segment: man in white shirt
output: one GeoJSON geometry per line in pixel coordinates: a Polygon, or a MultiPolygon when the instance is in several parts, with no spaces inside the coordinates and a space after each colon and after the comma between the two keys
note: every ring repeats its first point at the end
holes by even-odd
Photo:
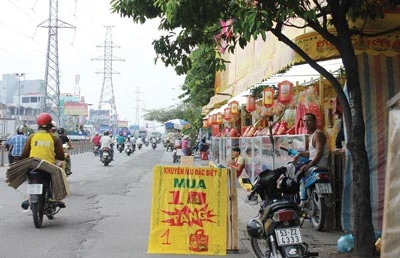
{"type": "Polygon", "coordinates": [[[112,161],[113,159],[113,153],[114,155],[113,147],[114,143],[112,138],[109,136],[109,132],[107,131],[106,130],[100,140],[101,147],[100,150],[100,159],[102,159],[103,151],[102,151],[104,147],[105,147],[109,148],[111,153],[110,153],[112,161]]]}

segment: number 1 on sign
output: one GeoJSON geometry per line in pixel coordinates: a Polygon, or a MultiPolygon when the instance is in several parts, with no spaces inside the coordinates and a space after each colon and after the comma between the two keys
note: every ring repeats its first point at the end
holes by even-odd
{"type": "Polygon", "coordinates": [[[166,238],[166,242],[162,242],[163,245],[171,245],[171,243],[169,241],[169,229],[167,229],[160,237],[160,238],[164,237],[166,238]]]}

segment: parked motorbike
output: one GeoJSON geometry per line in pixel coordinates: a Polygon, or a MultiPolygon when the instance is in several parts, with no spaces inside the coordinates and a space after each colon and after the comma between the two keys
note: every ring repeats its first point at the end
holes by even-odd
{"type": "Polygon", "coordinates": [[[54,215],[58,213],[61,208],[65,208],[65,204],[60,202],[56,202],[53,198],[53,192],[52,188],[51,175],[45,171],[39,170],[30,170],[28,173],[28,183],[27,192],[30,196],[29,201],[29,205],[32,211],[33,217],[33,221],[36,228],[42,228],[43,218],[45,214],[49,220],[54,219],[54,215]]]}
{"type": "Polygon", "coordinates": [[[180,163],[181,159],[181,149],[174,148],[173,151],[173,163],[180,163]],[[179,153],[178,151],[179,149],[179,153]]]}
{"type": "Polygon", "coordinates": [[[109,162],[110,164],[112,160],[111,155],[111,149],[107,147],[103,147],[102,151],[103,155],[102,153],[102,158],[101,160],[104,165],[104,166],[108,166],[109,162]]]}
{"type": "MultiPolygon", "coordinates": [[[[328,206],[327,204],[332,194],[332,190],[329,169],[325,167],[311,167],[306,176],[302,177],[303,185],[300,190],[302,198],[307,198],[303,201],[304,205],[302,208],[311,220],[312,226],[315,230],[320,231],[324,230],[328,212],[328,206]]],[[[296,171],[296,168],[300,168],[304,164],[308,163],[308,159],[304,158],[297,164],[290,163],[288,166],[289,169],[296,171]]],[[[295,156],[297,153],[297,151],[292,149],[288,149],[281,147],[280,149],[287,151],[290,156],[295,156]]]]}
{"type": "Polygon", "coordinates": [[[274,170],[266,170],[261,172],[256,178],[253,184],[248,180],[240,184],[250,184],[251,190],[247,200],[258,203],[258,196],[262,199],[258,215],[247,222],[247,231],[250,237],[250,243],[256,257],[260,258],[265,257],[269,258],[278,257],[282,258],[295,257],[313,257],[318,256],[318,252],[310,252],[307,244],[303,242],[300,219],[301,212],[298,207],[291,199],[286,197],[287,194],[294,194],[298,189],[298,184],[291,179],[285,180],[285,186],[277,189],[277,181],[280,176],[286,172],[286,168],[284,167],[274,170]]]}

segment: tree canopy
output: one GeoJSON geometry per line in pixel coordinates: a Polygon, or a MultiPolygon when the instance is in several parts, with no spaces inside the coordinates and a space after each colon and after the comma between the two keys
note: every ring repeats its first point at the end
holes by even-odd
{"type": "MultiPolygon", "coordinates": [[[[296,52],[309,64],[331,83],[343,108],[344,117],[346,121],[347,147],[351,154],[353,166],[353,187],[354,191],[353,200],[355,208],[354,226],[355,238],[355,253],[360,256],[370,257],[376,255],[374,243],[374,232],[372,224],[370,200],[370,188],[368,158],[365,146],[365,127],[361,97],[361,92],[358,68],[351,37],[356,34],[365,37],[374,36],[365,32],[363,26],[358,27],[350,26],[350,21],[358,19],[364,21],[383,17],[385,8],[400,4],[398,0],[377,1],[363,0],[356,1],[348,0],[265,0],[160,0],[150,1],[128,0],[111,0],[112,10],[124,17],[130,17],[135,22],[143,23],[148,19],[157,17],[161,18],[159,29],[167,32],[153,43],[157,58],[167,65],[173,66],[178,74],[187,73],[192,67],[192,62],[189,56],[200,45],[214,46],[226,42],[225,52],[233,53],[238,46],[244,49],[250,40],[260,37],[266,40],[266,33],[270,32],[296,52]],[[303,31],[307,27],[317,32],[337,49],[342,58],[347,80],[347,98],[344,93],[339,81],[330,73],[309,56],[290,38],[285,33],[286,27],[292,27],[303,31]]],[[[224,68],[224,60],[217,54],[211,63],[218,69],[224,68]]],[[[400,25],[390,30],[400,30],[400,25]]]]}

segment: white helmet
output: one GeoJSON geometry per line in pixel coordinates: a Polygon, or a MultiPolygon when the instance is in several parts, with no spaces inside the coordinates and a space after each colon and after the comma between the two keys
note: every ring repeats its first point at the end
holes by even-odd
{"type": "Polygon", "coordinates": [[[18,134],[23,134],[24,130],[24,126],[22,125],[20,125],[16,127],[16,130],[18,134]]]}

